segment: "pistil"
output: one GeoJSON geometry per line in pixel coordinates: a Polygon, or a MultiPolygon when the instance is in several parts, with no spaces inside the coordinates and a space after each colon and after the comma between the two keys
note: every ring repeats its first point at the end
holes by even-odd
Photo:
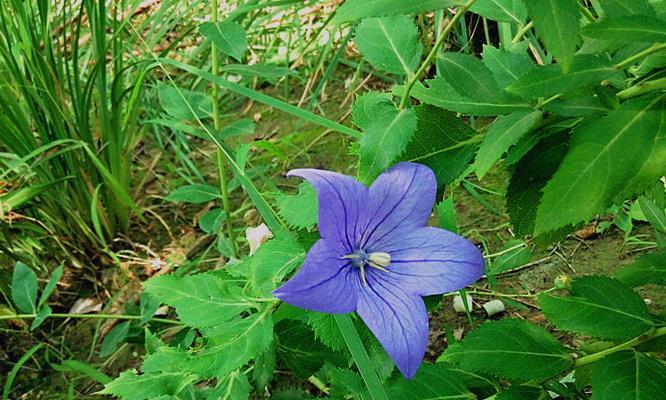
{"type": "Polygon", "coordinates": [[[366,265],[370,267],[385,272],[389,272],[386,268],[390,263],[391,258],[389,253],[381,252],[375,252],[368,254],[360,249],[352,253],[341,257],[343,259],[348,259],[352,260],[352,265],[359,269],[364,286],[367,286],[367,282],[365,274],[365,267],[366,265]]]}

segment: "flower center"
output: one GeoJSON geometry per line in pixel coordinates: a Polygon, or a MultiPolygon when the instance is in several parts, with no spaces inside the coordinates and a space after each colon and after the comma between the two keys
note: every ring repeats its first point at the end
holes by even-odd
{"type": "Polygon", "coordinates": [[[373,252],[368,254],[363,249],[359,249],[350,254],[343,256],[342,259],[351,259],[352,265],[360,270],[360,274],[364,285],[367,285],[367,281],[365,275],[365,267],[367,266],[385,272],[389,272],[386,268],[390,263],[391,259],[390,254],[383,252],[373,252]]]}

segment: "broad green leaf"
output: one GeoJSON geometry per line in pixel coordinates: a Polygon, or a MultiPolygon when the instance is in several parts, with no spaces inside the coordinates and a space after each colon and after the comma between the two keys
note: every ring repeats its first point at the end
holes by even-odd
{"type": "Polygon", "coordinates": [[[181,320],[187,325],[198,328],[210,326],[225,322],[254,304],[246,299],[233,287],[221,279],[211,274],[199,274],[187,276],[163,275],[155,277],[143,283],[144,289],[152,296],[164,303],[175,308],[181,320]]]}
{"type": "Polygon", "coordinates": [[[462,400],[467,399],[472,400],[477,398],[474,394],[470,392],[461,380],[451,371],[452,367],[446,363],[439,363],[432,365],[426,364],[422,364],[415,376],[410,380],[400,379],[388,388],[389,394],[391,399],[412,400],[432,399],[445,400],[462,400]]]}
{"type": "Polygon", "coordinates": [[[375,119],[375,115],[391,112],[396,108],[389,93],[371,91],[363,94],[357,98],[352,108],[352,118],[354,123],[359,127],[363,129],[367,128],[375,119]]]}
{"type": "Polygon", "coordinates": [[[632,287],[644,285],[649,283],[662,285],[666,285],[666,252],[656,252],[658,253],[646,254],[640,257],[633,262],[616,272],[615,277],[621,281],[632,287]]]}
{"type": "Polygon", "coordinates": [[[579,28],[579,12],[577,0],[531,0],[525,2],[528,12],[532,19],[537,33],[546,45],[548,50],[556,59],[561,66],[562,71],[566,73],[571,66],[573,59],[573,55],[576,49],[576,45],[579,28]]]}
{"type": "Polygon", "coordinates": [[[415,107],[417,119],[416,131],[401,158],[404,161],[418,162],[428,166],[435,172],[439,185],[443,185],[449,183],[460,176],[464,172],[478,145],[478,139],[477,132],[468,125],[461,119],[449,112],[429,105],[415,107]]]}
{"type": "Polygon", "coordinates": [[[203,93],[174,87],[168,84],[158,84],[157,87],[159,100],[162,107],[166,113],[175,118],[181,120],[203,119],[212,117],[212,102],[210,97],[203,93]]]}
{"type": "Polygon", "coordinates": [[[28,266],[21,262],[17,262],[14,269],[11,288],[12,299],[16,307],[20,312],[29,313],[36,313],[36,307],[38,284],[36,274],[28,266]]]}
{"type": "Polygon", "coordinates": [[[666,232],[666,213],[662,207],[657,206],[654,201],[644,196],[641,196],[638,201],[645,216],[650,224],[657,230],[662,232],[666,232]]]}
{"type": "Polygon", "coordinates": [[[332,22],[337,24],[369,17],[379,17],[391,15],[412,14],[416,14],[445,8],[462,4],[462,0],[346,0],[337,10],[332,22]]]}
{"type": "Polygon", "coordinates": [[[477,0],[470,8],[471,11],[484,17],[490,19],[500,22],[514,23],[519,25],[523,25],[527,16],[527,12],[524,3],[520,0],[477,0]]]}
{"type": "Polygon", "coordinates": [[[490,99],[497,97],[500,91],[491,71],[487,68],[481,60],[469,54],[449,52],[440,55],[437,59],[437,63],[442,75],[446,80],[448,84],[454,88],[458,93],[466,97],[477,100],[490,99]]]}
{"type": "Polygon", "coordinates": [[[309,228],[315,225],[317,221],[318,205],[317,195],[313,187],[308,182],[302,182],[298,188],[298,194],[294,195],[288,195],[281,193],[276,200],[279,210],[281,216],[286,223],[293,227],[300,228],[309,228]]]}
{"type": "Polygon", "coordinates": [[[218,140],[223,141],[228,138],[231,137],[253,134],[255,131],[255,125],[252,119],[246,118],[235,120],[234,121],[224,126],[220,132],[215,133],[215,136],[218,140]]]}
{"type": "Polygon", "coordinates": [[[541,387],[523,386],[514,385],[508,388],[508,389],[497,394],[496,400],[544,400],[552,398],[541,387]]]}
{"type": "Polygon", "coordinates": [[[146,400],[155,398],[164,395],[176,395],[182,391],[187,385],[195,381],[196,377],[192,375],[183,373],[146,373],[139,375],[136,370],[132,369],[121,373],[120,376],[111,382],[106,384],[103,390],[98,393],[103,394],[112,395],[125,400],[146,400]]]}
{"type": "Polygon", "coordinates": [[[304,257],[304,252],[303,248],[292,236],[286,235],[281,235],[261,245],[254,256],[243,262],[226,268],[233,276],[242,276],[248,279],[248,282],[258,296],[270,296],[270,292],[291,272],[303,263],[304,257]]]}
{"type": "Polygon", "coordinates": [[[200,229],[204,232],[208,234],[218,233],[225,219],[225,213],[223,209],[217,208],[213,208],[202,215],[200,219],[198,224],[200,229]]]}
{"type": "Polygon", "coordinates": [[[160,301],[156,299],[145,291],[143,291],[140,296],[140,302],[139,306],[141,319],[141,323],[144,324],[150,320],[154,315],[161,305],[160,301]]]}
{"type": "Polygon", "coordinates": [[[276,366],[276,353],[274,344],[271,344],[264,352],[255,358],[254,363],[254,368],[252,372],[253,378],[257,391],[261,391],[269,385],[273,377],[276,366]]]}
{"type": "Polygon", "coordinates": [[[210,185],[194,184],[180,187],[171,192],[164,200],[170,201],[199,204],[220,198],[220,189],[210,185]]]}
{"type": "Polygon", "coordinates": [[[345,343],[337,323],[333,314],[327,314],[316,312],[308,312],[308,317],[307,324],[311,327],[315,334],[316,339],[317,339],[330,348],[335,351],[341,350],[345,348],[345,343]]]}
{"type": "Polygon", "coordinates": [[[508,115],[500,116],[493,122],[488,130],[476,156],[474,166],[477,175],[480,179],[487,173],[495,162],[500,159],[505,152],[525,135],[537,126],[542,121],[542,112],[537,110],[532,111],[518,111],[508,115]]]}
{"type": "Polygon", "coordinates": [[[452,196],[449,196],[441,202],[436,206],[436,210],[438,218],[440,228],[448,230],[455,233],[459,233],[458,232],[455,207],[452,196]]]}
{"type": "Polygon", "coordinates": [[[561,329],[595,337],[607,339],[628,339],[639,335],[649,330],[653,326],[646,306],[642,299],[627,285],[613,278],[596,276],[577,278],[571,284],[570,295],[565,297],[554,296],[550,294],[540,294],[539,299],[539,304],[546,317],[556,326],[561,329]]]}
{"type": "Polygon", "coordinates": [[[625,16],[606,18],[587,25],[581,31],[582,35],[596,39],[609,40],[647,42],[653,42],[657,43],[666,41],[666,20],[646,15],[633,15],[629,16],[625,16]]]}
{"type": "Polygon", "coordinates": [[[660,361],[648,355],[631,350],[625,350],[606,356],[596,363],[592,378],[592,400],[654,400],[663,398],[666,381],[666,366],[660,361]]]}
{"type": "MultiPolygon", "coordinates": [[[[428,85],[427,88],[418,83],[411,90],[410,95],[423,103],[432,105],[447,110],[474,116],[493,116],[505,114],[519,110],[531,109],[532,107],[528,102],[515,98],[502,95],[503,92],[495,93],[492,98],[478,99],[472,99],[458,93],[452,86],[448,84],[444,78],[440,77],[426,81],[428,85]]],[[[393,90],[397,95],[401,95],[405,87],[398,87],[393,90]]]]}
{"type": "Polygon", "coordinates": [[[635,14],[651,15],[655,12],[650,5],[648,0],[598,0],[599,3],[607,16],[613,17],[614,16],[630,15],[635,14]]]}
{"type": "Polygon", "coordinates": [[[52,313],[52,309],[47,305],[43,305],[39,310],[36,315],[31,324],[30,329],[32,331],[34,330],[42,324],[52,313]]]}
{"type": "Polygon", "coordinates": [[[411,16],[392,16],[390,17],[364,19],[358,26],[356,32],[355,43],[362,55],[370,64],[383,71],[400,75],[411,75],[418,65],[422,54],[422,45],[419,39],[419,33],[411,16]]]}
{"type": "Polygon", "coordinates": [[[665,113],[663,97],[654,98],[650,96],[628,101],[605,117],[589,121],[577,128],[574,132],[570,149],[554,176],[543,189],[543,197],[538,208],[534,234],[538,235],[571,224],[575,224],[587,220],[608,207],[617,193],[624,187],[629,179],[639,172],[650,154],[652,145],[665,113]]]}
{"type": "Polygon", "coordinates": [[[538,67],[525,75],[520,79],[507,87],[507,90],[514,93],[527,98],[534,98],[548,96],[559,93],[564,93],[589,85],[597,84],[608,77],[616,71],[609,61],[601,58],[587,55],[574,56],[571,68],[565,75],[559,66],[551,64],[546,66],[538,67]]]}
{"type": "Polygon", "coordinates": [[[243,55],[247,48],[247,34],[243,28],[237,23],[229,21],[221,22],[204,22],[200,27],[201,34],[211,41],[213,45],[226,55],[234,58],[240,62],[243,55]]]}
{"type": "Polygon", "coordinates": [[[499,251],[509,251],[496,258],[491,265],[487,267],[487,274],[492,275],[496,275],[512,269],[517,268],[528,262],[530,255],[530,251],[522,240],[518,239],[514,239],[505,243],[499,251]]]}
{"type": "Polygon", "coordinates": [[[505,88],[519,79],[536,67],[530,58],[526,51],[518,52],[510,51],[503,49],[499,49],[488,45],[484,45],[482,55],[484,64],[491,72],[494,78],[501,89],[505,88]]]}
{"type": "Polygon", "coordinates": [[[236,370],[227,375],[218,385],[214,390],[208,393],[206,399],[209,400],[245,400],[249,399],[252,388],[245,374],[238,370],[236,370]]]}
{"type": "Polygon", "coordinates": [[[56,287],[58,281],[62,275],[63,271],[63,266],[62,264],[56,268],[53,272],[47,284],[42,291],[37,307],[38,308],[42,308],[43,305],[45,305],[48,299],[56,287]]]}
{"type": "Polygon", "coordinates": [[[415,111],[411,108],[399,110],[394,106],[391,110],[383,110],[373,116],[373,120],[364,130],[364,134],[360,141],[359,161],[359,181],[366,183],[370,183],[382,172],[394,163],[407,146],[416,128],[417,123],[415,111]]]}
{"type": "Polygon", "coordinates": [[[114,353],[117,349],[125,340],[128,337],[130,325],[130,321],[126,321],[118,324],[111,329],[106,335],[100,349],[100,357],[107,357],[114,353]]]}
{"type": "Polygon", "coordinates": [[[361,400],[366,398],[369,396],[365,385],[360,375],[359,374],[348,369],[338,368],[334,368],[328,374],[331,387],[331,392],[329,397],[335,399],[346,399],[361,400]]]}
{"type": "Polygon", "coordinates": [[[564,347],[554,338],[542,328],[522,320],[512,319],[505,319],[498,321],[485,323],[469,333],[462,341],[450,346],[440,358],[440,360],[452,362],[467,370],[490,373],[497,376],[519,381],[538,380],[552,377],[572,366],[573,360],[564,347]]]}
{"type": "Polygon", "coordinates": [[[595,114],[603,114],[611,111],[595,94],[593,90],[588,89],[584,89],[579,91],[575,91],[552,101],[544,107],[545,111],[561,116],[570,117],[588,116],[595,114]]]}
{"type": "Polygon", "coordinates": [[[225,377],[231,372],[241,367],[264,351],[270,344],[273,338],[273,325],[270,314],[266,311],[244,318],[239,318],[226,322],[210,330],[204,331],[204,335],[210,338],[210,343],[204,346],[198,352],[186,352],[173,347],[162,347],[145,359],[142,369],[147,373],[156,372],[164,373],[173,372],[183,372],[195,374],[201,378],[225,377]]]}
{"type": "Polygon", "coordinates": [[[226,73],[248,77],[252,77],[261,78],[271,83],[277,82],[280,78],[288,76],[295,75],[296,72],[286,67],[280,67],[271,65],[259,64],[253,64],[249,65],[243,64],[228,64],[226,65],[220,66],[219,70],[226,73]]]}

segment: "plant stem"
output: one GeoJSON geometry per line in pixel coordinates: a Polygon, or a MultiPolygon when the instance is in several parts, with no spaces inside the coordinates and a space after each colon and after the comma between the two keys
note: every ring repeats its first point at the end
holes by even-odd
{"type": "Polygon", "coordinates": [[[464,15],[470,7],[474,4],[476,0],[468,0],[467,2],[458,8],[456,13],[454,16],[445,27],[425,59],[417,71],[409,79],[407,83],[399,105],[399,109],[404,109],[406,106],[409,100],[410,91],[418,80],[435,58],[440,47],[446,39],[453,28],[464,15]]]}
{"type": "Polygon", "coordinates": [[[338,314],[334,316],[349,350],[354,360],[365,383],[372,400],[388,400],[388,397],[372,363],[353,323],[349,314],[338,314]]]}
{"type": "MultiPolygon", "coordinates": [[[[53,313],[48,316],[48,318],[69,318],[92,319],[113,319],[136,320],[141,320],[142,316],[137,315],[115,314],[83,314],[61,313],[53,313]]],[[[25,319],[34,319],[37,314],[14,314],[10,315],[0,315],[0,320],[25,319]]],[[[183,324],[179,321],[164,318],[151,318],[150,321],[178,325],[183,324]]]]}
{"type": "MultiPolygon", "coordinates": [[[[230,207],[226,171],[226,164],[224,155],[218,147],[216,152],[220,189],[222,200],[222,204],[226,215],[225,222],[227,233],[231,247],[232,257],[238,258],[237,248],[233,230],[233,226],[230,207]]],[[[212,109],[215,132],[219,132],[221,128],[221,123],[218,100],[219,96],[219,86],[214,84],[211,89],[213,110],[212,109]]],[[[211,43],[211,69],[212,74],[217,76],[219,73],[219,64],[217,48],[211,43]]],[[[218,0],[211,0],[211,20],[214,24],[218,22],[218,0]]]]}
{"type": "Polygon", "coordinates": [[[574,366],[576,368],[593,363],[599,360],[609,354],[623,350],[632,348],[654,338],[661,336],[666,335],[666,327],[662,327],[653,330],[643,335],[634,338],[628,341],[602,351],[579,358],[575,361],[574,366]]]}
{"type": "Polygon", "coordinates": [[[643,94],[648,93],[654,91],[666,89],[666,78],[662,78],[654,80],[646,81],[637,84],[633,86],[619,92],[616,95],[618,98],[623,100],[639,96],[643,94]]]}
{"type": "Polygon", "coordinates": [[[531,21],[522,27],[520,29],[512,40],[511,43],[513,44],[517,44],[533,26],[533,21],[531,21]]]}
{"type": "Polygon", "coordinates": [[[666,49],[666,43],[661,43],[652,46],[640,52],[633,55],[614,65],[615,69],[620,69],[625,67],[642,58],[653,53],[666,49]]]}

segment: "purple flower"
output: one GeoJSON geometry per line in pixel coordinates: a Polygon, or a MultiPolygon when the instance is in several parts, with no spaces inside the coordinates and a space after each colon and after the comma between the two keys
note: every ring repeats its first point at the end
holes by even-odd
{"type": "Polygon", "coordinates": [[[460,289],[478,280],[483,273],[483,257],[475,245],[459,236],[443,229],[425,226],[436,198],[436,179],[431,169],[419,164],[404,162],[394,166],[379,176],[369,188],[348,176],[328,171],[312,169],[297,169],[289,172],[287,176],[299,176],[310,182],[317,191],[319,207],[318,226],[321,238],[309,251],[303,266],[295,276],[273,292],[276,297],[294,306],[325,313],[348,313],[356,311],[380,342],[404,376],[409,379],[415,374],[422,361],[428,341],[428,315],[421,296],[440,294],[460,289]]]}

